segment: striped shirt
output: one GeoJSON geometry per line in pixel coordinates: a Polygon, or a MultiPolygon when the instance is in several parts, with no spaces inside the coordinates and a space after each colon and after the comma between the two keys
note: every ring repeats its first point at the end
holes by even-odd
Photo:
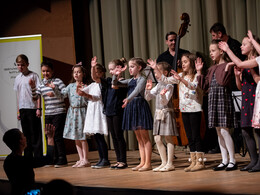
{"type": "Polygon", "coordinates": [[[59,93],[65,86],[62,80],[58,78],[53,78],[48,80],[44,79],[43,79],[39,87],[37,88],[36,93],[43,96],[45,107],[45,115],[55,115],[63,113],[66,113],[65,102],[64,104],[64,99],[59,93]],[[53,89],[49,87],[46,86],[47,83],[50,83],[53,82],[55,86],[55,88],[53,89]],[[52,97],[50,97],[46,94],[49,92],[53,92],[54,96],[52,97]],[[58,93],[56,92],[59,91],[58,93]]]}

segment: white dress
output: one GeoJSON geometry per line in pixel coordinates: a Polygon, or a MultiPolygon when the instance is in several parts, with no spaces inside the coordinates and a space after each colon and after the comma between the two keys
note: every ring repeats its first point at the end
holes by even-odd
{"type": "Polygon", "coordinates": [[[101,90],[99,84],[95,82],[82,89],[82,91],[92,96],[94,98],[90,100],[88,100],[88,106],[85,121],[84,128],[83,132],[87,134],[88,135],[96,134],[97,133],[107,135],[108,131],[106,117],[103,113],[103,105],[102,101],[101,90]]]}
{"type": "MultiPolygon", "coordinates": [[[[255,128],[259,129],[260,127],[260,82],[258,82],[257,85],[255,95],[255,99],[254,108],[252,122],[252,126],[255,128]]],[[[257,57],[256,60],[257,64],[258,62],[259,70],[259,76],[260,74],[260,57],[257,57]]]]}

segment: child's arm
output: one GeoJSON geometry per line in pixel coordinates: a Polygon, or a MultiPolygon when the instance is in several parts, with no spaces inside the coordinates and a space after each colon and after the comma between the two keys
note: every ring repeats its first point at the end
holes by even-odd
{"type": "Polygon", "coordinates": [[[260,76],[256,73],[254,69],[251,69],[251,73],[253,78],[256,83],[258,83],[260,80],[260,76]]]}
{"type": "Polygon", "coordinates": [[[118,80],[117,75],[113,75],[112,78],[112,88],[123,87],[127,87],[128,85],[129,79],[119,80],[121,81],[118,80]]]}
{"type": "Polygon", "coordinates": [[[147,65],[154,70],[154,73],[159,77],[157,78],[161,78],[162,74],[163,75],[158,68],[156,64],[156,60],[149,59],[147,60],[148,64],[147,65]]]}
{"type": "Polygon", "coordinates": [[[198,82],[198,86],[203,90],[208,90],[209,84],[209,71],[208,71],[206,76],[205,77],[202,73],[202,71],[204,64],[202,61],[202,59],[198,57],[195,61],[195,65],[197,73],[197,78],[195,78],[198,82]]]}
{"type": "Polygon", "coordinates": [[[251,31],[249,30],[248,29],[248,34],[247,34],[251,43],[252,43],[254,47],[258,53],[259,55],[260,53],[260,44],[254,39],[251,31]]]}
{"type": "Polygon", "coordinates": [[[124,104],[123,103],[122,108],[126,107],[127,104],[132,101],[132,99],[138,95],[140,93],[144,91],[146,84],[146,80],[145,78],[141,76],[141,78],[140,76],[137,80],[137,85],[133,91],[127,98],[123,100],[124,104]]]}
{"type": "Polygon", "coordinates": [[[152,86],[152,80],[147,80],[145,94],[145,98],[148,102],[149,101],[154,98],[156,97],[157,93],[157,84],[153,89],[152,86]]]}
{"type": "Polygon", "coordinates": [[[160,93],[161,98],[160,101],[162,105],[167,105],[168,103],[171,99],[173,92],[174,86],[170,84],[168,84],[165,89],[163,89],[160,93]]]}
{"type": "Polygon", "coordinates": [[[172,77],[167,77],[162,74],[158,68],[156,64],[156,61],[151,59],[149,59],[147,60],[148,64],[147,65],[154,70],[154,72],[157,76],[161,82],[163,82],[167,84],[178,84],[179,81],[178,81],[172,77]]]}
{"type": "Polygon", "coordinates": [[[17,105],[17,119],[20,120],[21,118],[20,119],[19,105],[19,96],[18,91],[16,91],[16,95],[17,105]]]}
{"type": "Polygon", "coordinates": [[[92,80],[93,80],[98,83],[102,82],[99,80],[101,79],[96,76],[95,67],[97,63],[97,58],[98,57],[94,56],[91,61],[91,74],[92,80]]]}
{"type": "Polygon", "coordinates": [[[32,97],[33,101],[36,101],[39,97],[37,93],[36,92],[37,89],[36,88],[35,81],[32,79],[30,79],[29,82],[29,84],[31,88],[32,93],[32,97]]]}
{"type": "Polygon", "coordinates": [[[49,95],[47,96],[52,97],[57,96],[55,97],[64,99],[64,97],[62,93],[61,92],[65,87],[66,89],[66,87],[62,80],[57,78],[56,77],[57,82],[58,82],[56,86],[51,80],[51,83],[48,83],[45,85],[53,89],[53,92],[49,92],[45,95],[49,95]]]}
{"type": "MultiPolygon", "coordinates": [[[[42,114],[41,111],[42,111],[41,104],[41,98],[38,94],[38,99],[35,101],[37,101],[37,105],[36,116],[40,118],[42,114]]],[[[36,74],[33,79],[35,81],[35,85],[37,89],[38,88],[40,84],[40,81],[38,75],[36,74]]]]}
{"type": "Polygon", "coordinates": [[[242,88],[241,82],[242,78],[242,70],[236,66],[234,67],[234,71],[236,82],[237,87],[241,92],[242,88]]]}
{"type": "Polygon", "coordinates": [[[248,60],[244,61],[241,61],[231,50],[226,42],[220,42],[219,44],[219,48],[226,52],[232,61],[240,68],[252,68],[257,66],[258,65],[255,59],[248,60]]]}

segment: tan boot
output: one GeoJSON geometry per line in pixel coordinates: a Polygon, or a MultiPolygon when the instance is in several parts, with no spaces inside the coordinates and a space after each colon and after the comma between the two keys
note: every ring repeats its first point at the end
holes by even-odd
{"type": "Polygon", "coordinates": [[[196,152],[196,163],[194,167],[193,168],[192,167],[190,171],[192,172],[204,169],[205,168],[205,164],[204,163],[206,160],[206,158],[204,158],[204,153],[202,152],[196,152]]]}
{"type": "Polygon", "coordinates": [[[184,169],[185,172],[189,172],[191,169],[191,168],[195,166],[196,162],[196,153],[194,152],[190,152],[190,156],[189,161],[191,162],[190,166],[184,169]]]}

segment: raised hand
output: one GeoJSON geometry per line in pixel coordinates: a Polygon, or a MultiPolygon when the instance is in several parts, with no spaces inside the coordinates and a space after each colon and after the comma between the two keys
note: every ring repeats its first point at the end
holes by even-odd
{"type": "Polygon", "coordinates": [[[227,52],[227,51],[229,48],[228,44],[226,42],[222,41],[221,42],[220,41],[218,45],[220,49],[226,52],[227,52]]]}
{"type": "Polygon", "coordinates": [[[147,80],[146,87],[147,90],[151,90],[152,88],[152,80],[148,79],[150,80],[147,80]]]}
{"type": "Polygon", "coordinates": [[[95,67],[97,63],[97,58],[98,57],[94,56],[91,61],[91,67],[95,67]]]}
{"type": "Polygon", "coordinates": [[[165,88],[161,90],[160,94],[161,96],[165,95],[168,90],[168,89],[165,88]]]}
{"type": "Polygon", "coordinates": [[[115,75],[119,75],[127,69],[127,65],[123,66],[125,67],[118,66],[117,65],[115,69],[111,71],[111,74],[115,75]]]}
{"type": "Polygon", "coordinates": [[[156,60],[148,59],[147,62],[148,62],[147,65],[148,66],[153,69],[157,69],[156,60]]]}
{"type": "Polygon", "coordinates": [[[30,78],[29,83],[30,87],[33,89],[36,87],[35,82],[35,80],[31,79],[30,78]]]}
{"type": "Polygon", "coordinates": [[[171,70],[171,73],[173,77],[177,80],[181,80],[181,78],[177,72],[173,70],[171,70]]]}
{"type": "Polygon", "coordinates": [[[247,36],[248,36],[250,42],[254,40],[253,35],[251,31],[252,30],[248,30],[247,36]]]}
{"type": "Polygon", "coordinates": [[[203,63],[201,58],[198,57],[195,61],[195,65],[196,69],[197,72],[202,70],[204,63],[203,63]]]}

